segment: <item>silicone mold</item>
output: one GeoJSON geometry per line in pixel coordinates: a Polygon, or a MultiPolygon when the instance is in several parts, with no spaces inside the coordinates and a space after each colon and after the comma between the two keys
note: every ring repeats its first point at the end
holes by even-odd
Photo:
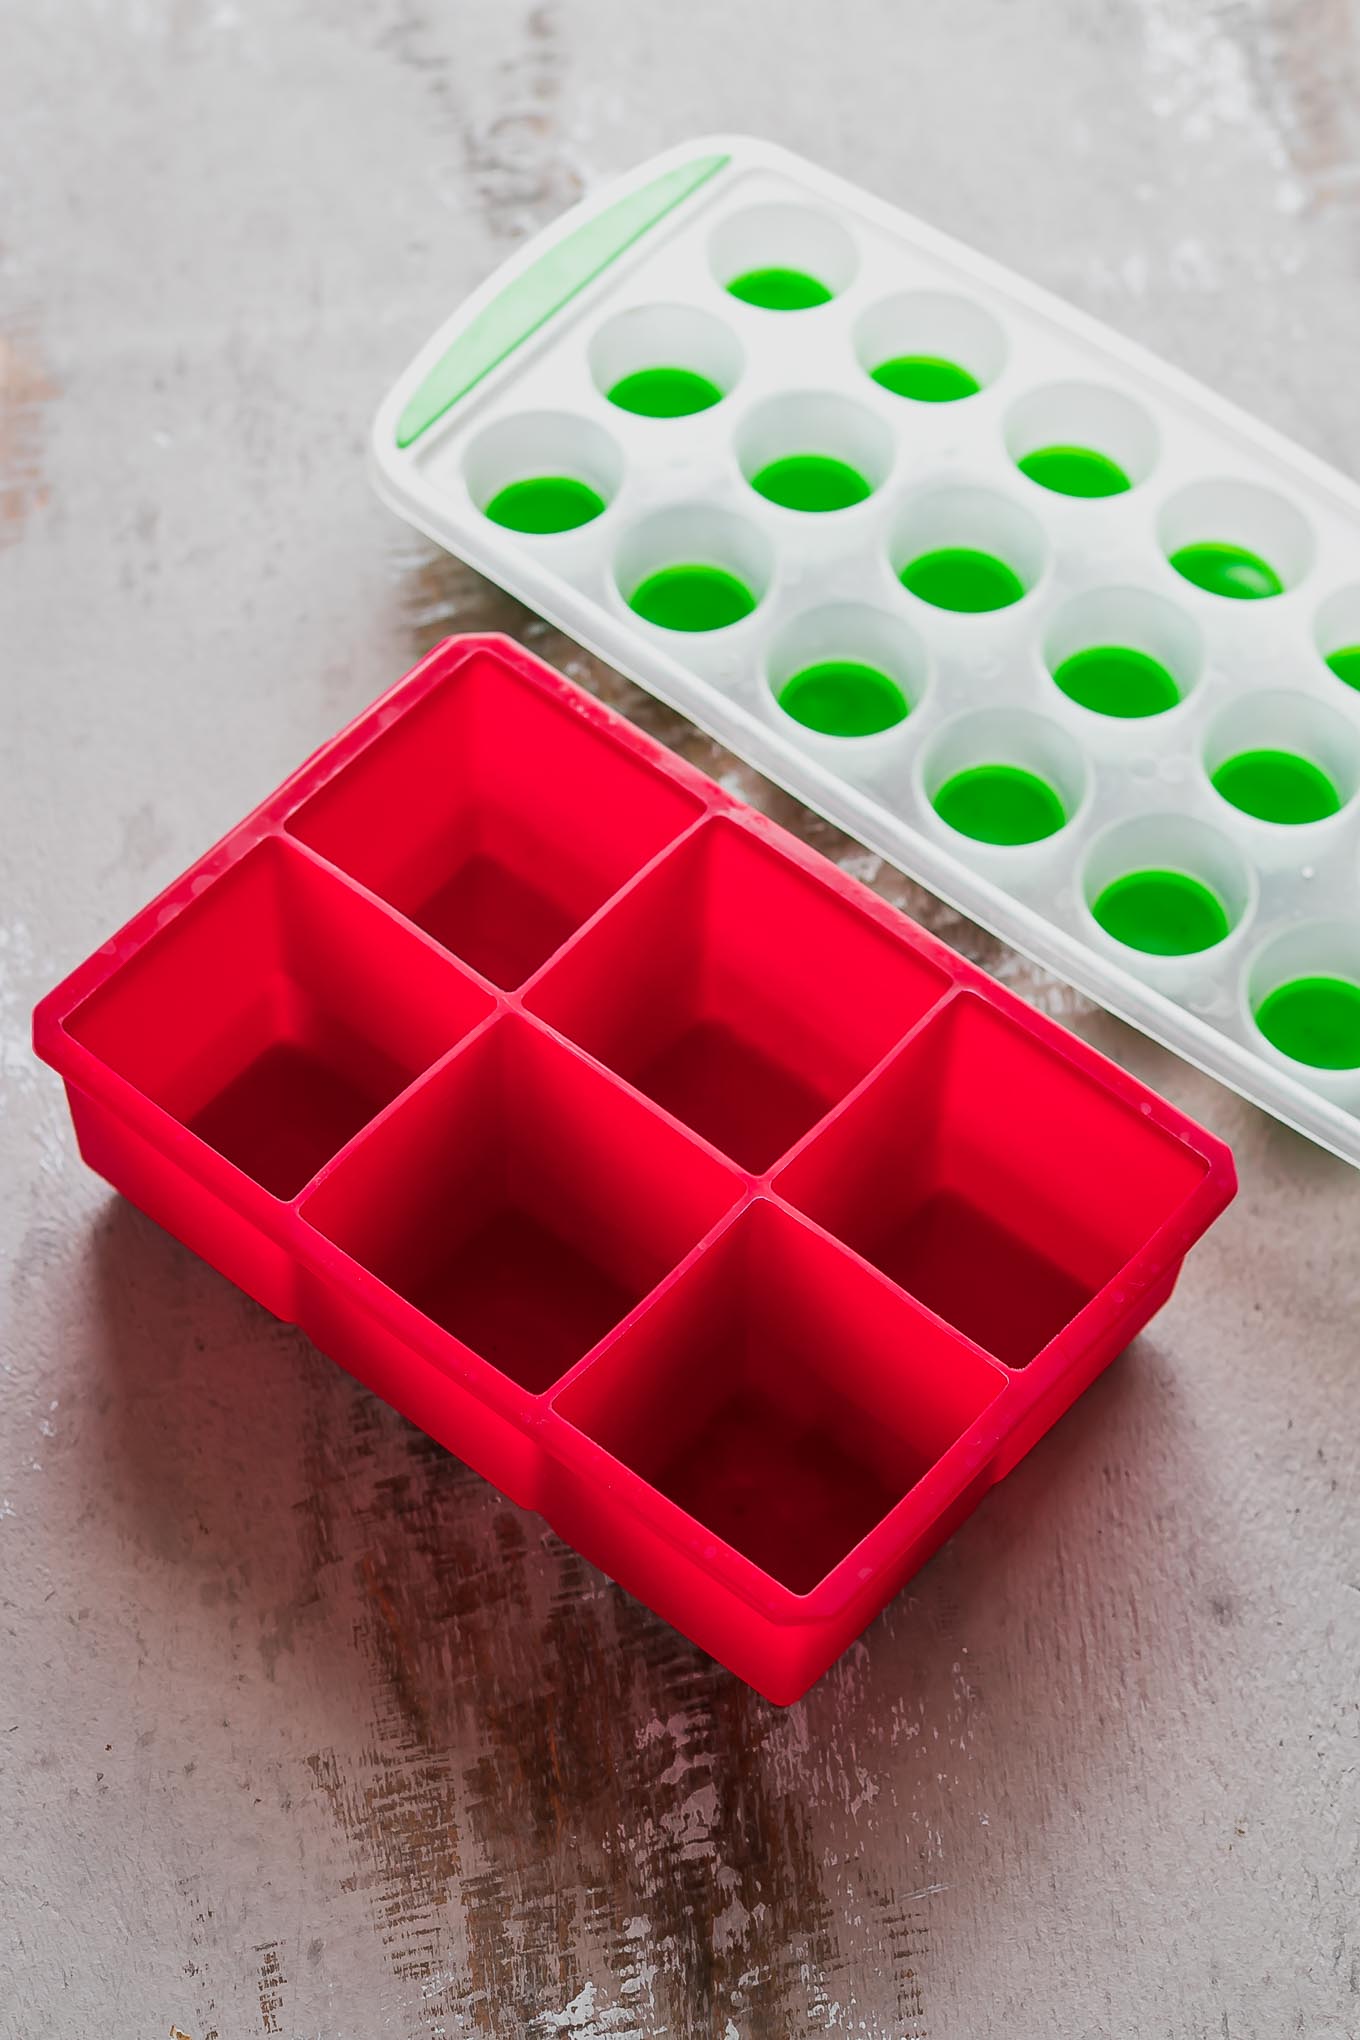
{"type": "Polygon", "coordinates": [[[586,202],[516,255],[434,336],[379,410],[371,447],[378,490],[396,509],[877,851],[1096,999],[1352,1162],[1360,1161],[1360,982],[1354,955],[1360,863],[1360,489],[1172,369],[931,228],[779,149],[724,136],[662,155],[586,202]]]}
{"type": "Polygon", "coordinates": [[[1187,1249],[1234,1192],[1224,1146],[825,862],[505,639],[451,639],[384,696],[39,1005],[35,1046],[64,1077],[80,1149],[91,1166],[173,1232],[774,1701],[796,1698],[1166,1299],[1187,1249]]]}

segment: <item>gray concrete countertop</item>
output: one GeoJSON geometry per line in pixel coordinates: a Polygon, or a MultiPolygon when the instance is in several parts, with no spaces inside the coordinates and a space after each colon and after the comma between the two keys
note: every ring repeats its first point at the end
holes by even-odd
{"type": "Polygon", "coordinates": [[[360,452],[372,405],[419,338],[523,235],[610,171],[690,132],[745,127],[796,146],[1072,298],[1340,463],[1360,472],[1360,10],[1353,0],[914,0],[656,7],[646,1],[12,0],[0,9],[0,629],[4,772],[0,909],[6,1313],[0,1392],[0,2032],[7,2040],[494,2035],[751,2040],[824,2032],[887,2040],[1352,2040],[1359,2031],[1360,1178],[1002,951],[401,527],[370,496],[360,452]],[[77,1162],[59,1086],[26,1046],[32,1001],[440,635],[501,624],[840,858],[1234,1143],[1243,1187],[1161,1317],[801,1705],[772,1711],[112,1194],[77,1162]]]}

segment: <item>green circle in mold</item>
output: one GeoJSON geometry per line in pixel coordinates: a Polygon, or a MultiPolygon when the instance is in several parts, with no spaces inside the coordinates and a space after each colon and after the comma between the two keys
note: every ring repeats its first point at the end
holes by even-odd
{"type": "Polygon", "coordinates": [[[909,703],[900,686],[886,673],[865,663],[843,660],[817,662],[793,674],[777,692],[780,708],[803,726],[826,735],[852,738],[880,733],[903,721],[909,712],[909,703]]]}
{"type": "Polygon", "coordinates": [[[1068,816],[1060,796],[1044,779],[1026,769],[1009,764],[987,763],[964,769],[944,781],[932,800],[937,814],[952,828],[971,839],[1001,846],[1020,846],[1048,838],[1064,826],[1068,816]]]}
{"type": "Polygon", "coordinates": [[[1128,492],[1133,484],[1123,468],[1111,458],[1094,450],[1075,445],[1056,444],[1035,450],[1017,460],[1018,469],[1031,480],[1051,492],[1075,498],[1096,499],[1128,492]]]}
{"type": "Polygon", "coordinates": [[[1182,547],[1170,555],[1170,563],[1182,577],[1207,592],[1231,599],[1244,600],[1274,597],[1283,592],[1283,582],[1272,566],[1261,556],[1244,547],[1216,541],[1204,541],[1182,547]]]}
{"type": "Polygon", "coordinates": [[[1152,955],[1175,956],[1192,954],[1212,947],[1226,937],[1230,926],[1227,912],[1216,894],[1200,880],[1175,870],[1145,870],[1127,873],[1104,887],[1091,906],[1094,918],[1107,933],[1126,946],[1152,955]]]}
{"type": "Polygon", "coordinates": [[[1148,653],[1122,646],[1088,647],[1068,657],[1053,669],[1053,679],[1062,692],[1082,707],[1108,717],[1132,719],[1154,716],[1176,706],[1181,698],[1177,682],[1167,667],[1148,653]]]}
{"type": "Polygon", "coordinates": [[[811,513],[824,513],[849,507],[868,498],[873,491],[870,482],[848,463],[830,456],[815,454],[793,454],[768,463],[750,477],[751,486],[766,499],[788,509],[811,513]]]}
{"type": "Polygon", "coordinates": [[[1222,797],[1239,810],[1258,819],[1275,823],[1297,825],[1320,820],[1339,811],[1341,800],[1329,776],[1310,759],[1283,750],[1263,748],[1241,752],[1223,762],[1211,775],[1212,784],[1222,797]]]}
{"type": "Polygon", "coordinates": [[[1348,980],[1318,975],[1289,981],[1270,992],[1257,1009],[1254,1018],[1263,1035],[1282,1053],[1313,1068],[1336,1070],[1360,1069],[1360,986],[1348,980]]]}
{"type": "Polygon", "coordinates": [[[886,359],[871,371],[872,379],[893,394],[918,402],[941,403],[957,401],[978,393],[982,384],[966,368],[945,357],[921,354],[906,354],[886,359]]]}
{"type": "Polygon", "coordinates": [[[792,311],[811,308],[830,301],[834,294],[818,277],[791,267],[769,266],[751,269],[731,279],[726,286],[730,294],[749,304],[776,311],[792,311]]]}
{"type": "Polygon", "coordinates": [[[596,490],[578,479],[560,476],[542,476],[514,482],[501,489],[485,504],[484,513],[488,519],[506,528],[529,534],[552,534],[574,529],[597,518],[606,507],[604,499],[596,490]]]}
{"type": "Polygon", "coordinates": [[[696,371],[679,367],[660,366],[635,371],[618,380],[608,391],[608,401],[633,414],[655,418],[672,418],[693,415],[716,405],[724,395],[723,390],[709,378],[696,371]]]}
{"type": "Polygon", "coordinates": [[[757,598],[738,577],[724,569],[705,564],[678,563],[661,569],[644,578],[629,598],[630,608],[649,622],[674,631],[703,632],[730,626],[755,610],[757,598]]]}
{"type": "Polygon", "coordinates": [[[1026,591],[1018,575],[1006,562],[986,552],[965,548],[949,547],[922,554],[902,567],[899,579],[909,591],[936,607],[963,613],[985,613],[1009,606],[1020,600],[1026,591]]]}
{"type": "Polygon", "coordinates": [[[1360,644],[1338,648],[1326,656],[1326,663],[1332,672],[1350,687],[1360,690],[1360,644]]]}

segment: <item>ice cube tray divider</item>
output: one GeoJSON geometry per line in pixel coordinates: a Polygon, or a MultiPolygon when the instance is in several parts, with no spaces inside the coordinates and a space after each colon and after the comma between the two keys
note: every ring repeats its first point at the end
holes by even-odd
{"type": "Polygon", "coordinates": [[[1215,395],[1023,279],[792,154],[744,136],[717,136],[666,152],[589,199],[519,252],[435,334],[380,407],[370,446],[375,483],[392,507],[869,846],[1102,1003],[1348,1160],[1360,1162],[1360,1073],[1308,1068],[1265,1041],[1251,1007],[1259,957],[1294,928],[1317,934],[1354,920],[1360,865],[1360,692],[1326,662],[1360,643],[1360,489],[1215,395]],[[1105,830],[1143,816],[1177,834],[1228,882],[1231,927],[1224,943],[1172,961],[1109,936],[1092,916],[1088,869],[1111,849],[1105,830]],[[1052,758],[1068,818],[1051,838],[1020,846],[972,841],[940,820],[931,801],[939,757],[1004,713],[1025,759],[1052,758]],[[1299,751],[1334,774],[1339,812],[1296,828],[1235,809],[1212,784],[1209,757],[1228,710],[1271,729],[1270,695],[1294,697],[1299,751]],[[911,710],[876,735],[836,738],[798,725],[775,701],[803,634],[822,656],[857,657],[895,632],[911,710]],[[547,462],[578,464],[606,503],[598,519],[560,534],[528,535],[495,527],[482,513],[486,490],[547,462]],[[1163,713],[1128,719],[1083,707],[1053,677],[1064,656],[1113,643],[1158,660],[1182,697],[1163,713]],[[688,557],[735,575],[756,599],[750,613],[723,628],[688,633],[646,622],[629,604],[648,575],[688,557]],[[1012,605],[982,615],[942,611],[901,585],[900,571],[929,546],[982,547],[1016,570],[1023,592],[1012,605]],[[785,508],[751,485],[771,460],[811,450],[842,460],[872,485],[866,499],[823,515],[785,508]],[[609,400],[613,376],[673,357],[720,387],[720,400],[687,417],[638,417],[609,400]],[[1231,600],[1199,585],[1171,559],[1213,542],[1263,556],[1283,585],[1269,600],[1231,600]],[[1070,441],[1114,461],[1131,487],[1103,497],[1061,495],[1032,480],[1019,463],[1070,441]],[[978,386],[959,401],[916,402],[873,380],[874,363],[904,353],[956,362],[978,386]],[[832,295],[801,310],[776,311],[731,294],[730,281],[765,262],[821,275],[832,295]]]}
{"type": "Polygon", "coordinates": [[[794,1699],[1163,1302],[1188,1247],[1233,1193],[1226,1148],[823,860],[506,639],[451,639],[365,712],[39,1005],[34,1043],[64,1077],[83,1156],[146,1211],[776,1701],[794,1699]],[[514,911],[537,886],[559,892],[530,927],[552,926],[554,947],[538,958],[488,942],[485,899],[514,911]],[[1000,1311],[966,1329],[979,1254],[995,1269],[1000,1311]],[[463,941],[525,975],[500,985],[456,954],[463,941]],[[911,1231],[921,1212],[937,1288],[925,1299],[911,1231]],[[528,826],[538,863],[512,870],[528,826]]]}

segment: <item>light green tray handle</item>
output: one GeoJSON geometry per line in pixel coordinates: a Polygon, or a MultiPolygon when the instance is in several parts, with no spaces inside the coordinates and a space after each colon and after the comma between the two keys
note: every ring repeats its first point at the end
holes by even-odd
{"type": "Polygon", "coordinates": [[[482,378],[654,224],[726,164],[728,155],[710,155],[669,171],[620,200],[557,243],[478,314],[431,369],[403,409],[396,428],[396,445],[407,448],[482,378]]]}

